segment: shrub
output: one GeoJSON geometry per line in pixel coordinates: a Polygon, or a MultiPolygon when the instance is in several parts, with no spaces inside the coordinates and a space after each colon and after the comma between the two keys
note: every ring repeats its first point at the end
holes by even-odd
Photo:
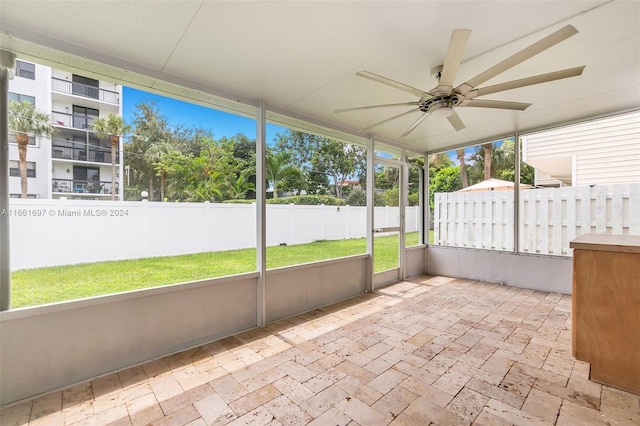
{"type": "Polygon", "coordinates": [[[251,204],[256,202],[256,200],[254,199],[232,199],[228,200],[224,200],[223,203],[236,204],[251,204]]]}
{"type": "Polygon", "coordinates": [[[344,200],[334,197],[327,195],[299,195],[295,196],[267,200],[267,204],[286,204],[309,205],[321,205],[319,204],[341,206],[346,204],[344,200]]]}

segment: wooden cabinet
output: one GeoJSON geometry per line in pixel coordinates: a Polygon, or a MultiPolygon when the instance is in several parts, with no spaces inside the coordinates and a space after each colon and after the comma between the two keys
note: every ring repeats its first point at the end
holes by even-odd
{"type": "Polygon", "coordinates": [[[599,234],[586,234],[571,242],[570,246],[574,249],[572,302],[572,349],[575,359],[591,363],[590,380],[635,393],[640,395],[640,236],[619,236],[599,234]]]}

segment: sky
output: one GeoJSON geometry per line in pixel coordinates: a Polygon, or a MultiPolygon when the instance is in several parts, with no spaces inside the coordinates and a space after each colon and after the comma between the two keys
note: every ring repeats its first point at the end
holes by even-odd
{"type": "MultiPolygon", "coordinates": [[[[216,139],[234,136],[238,133],[242,133],[254,141],[256,137],[256,120],[186,102],[135,89],[123,86],[123,117],[126,123],[131,125],[133,121],[133,114],[138,103],[154,101],[161,113],[172,126],[181,125],[185,127],[201,127],[212,131],[216,139]]],[[[274,140],[276,133],[283,133],[288,129],[267,123],[266,140],[268,145],[274,140]]]]}

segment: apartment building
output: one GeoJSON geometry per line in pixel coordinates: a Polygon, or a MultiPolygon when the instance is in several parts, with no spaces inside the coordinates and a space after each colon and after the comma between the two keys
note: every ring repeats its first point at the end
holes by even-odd
{"type": "MultiPolygon", "coordinates": [[[[112,173],[111,142],[99,137],[92,130],[93,119],[108,113],[122,114],[122,86],[21,60],[16,60],[15,77],[9,82],[9,100],[33,102],[39,110],[48,114],[57,131],[52,138],[30,136],[27,154],[28,198],[48,199],[65,197],[71,199],[111,199],[112,173]]],[[[18,150],[14,135],[10,134],[9,156],[10,160],[10,197],[20,197],[20,181],[18,163],[18,150]]],[[[115,158],[117,177],[115,190],[118,199],[122,199],[122,184],[123,168],[121,159],[122,139],[115,158]]]]}

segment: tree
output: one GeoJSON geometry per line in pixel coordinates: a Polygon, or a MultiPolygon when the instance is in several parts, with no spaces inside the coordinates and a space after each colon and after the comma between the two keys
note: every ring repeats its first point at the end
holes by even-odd
{"type": "Polygon", "coordinates": [[[447,166],[438,170],[430,180],[429,195],[429,204],[432,211],[434,207],[434,194],[438,192],[453,192],[461,189],[461,182],[459,177],[460,169],[454,166],[447,166]]]}
{"type": "MultiPolygon", "coordinates": [[[[506,139],[499,148],[495,149],[492,161],[492,166],[494,169],[494,177],[504,180],[515,182],[515,169],[514,165],[515,151],[515,145],[514,141],[510,139],[506,139]]],[[[534,168],[524,162],[520,162],[520,182],[526,184],[534,185],[534,168]]]]}
{"type": "Polygon", "coordinates": [[[273,199],[277,198],[278,185],[288,177],[293,177],[300,174],[300,170],[298,168],[291,164],[291,158],[289,154],[285,152],[278,152],[276,153],[268,153],[266,157],[266,177],[268,182],[272,185],[273,191],[273,199]]]}
{"type": "Polygon", "coordinates": [[[503,170],[509,170],[513,171],[514,165],[513,148],[510,152],[505,146],[505,142],[509,146],[512,142],[508,139],[501,142],[483,144],[477,147],[476,151],[471,157],[473,164],[467,168],[470,184],[474,184],[493,177],[497,177],[503,173],[503,170]]]}
{"type": "Polygon", "coordinates": [[[487,143],[482,145],[484,152],[484,180],[491,179],[492,163],[492,157],[493,143],[487,143]]]}
{"type": "Polygon", "coordinates": [[[109,137],[111,144],[112,181],[111,184],[111,199],[116,200],[116,155],[119,145],[120,137],[129,131],[129,126],[126,125],[122,117],[112,113],[108,113],[106,116],[102,116],[95,119],[92,126],[93,130],[102,138],[109,137]]]}
{"type": "Polygon", "coordinates": [[[343,198],[343,189],[345,181],[350,177],[364,174],[366,159],[366,153],[365,149],[351,144],[347,144],[331,139],[321,137],[317,137],[317,144],[311,158],[312,171],[318,170],[322,168],[326,174],[332,178],[336,197],[343,198]]]}
{"type": "Polygon", "coordinates": [[[461,175],[462,188],[465,188],[469,186],[466,166],[464,149],[457,149],[456,152],[457,158],[460,164],[460,177],[461,175]]]}
{"type": "Polygon", "coordinates": [[[124,147],[125,153],[124,161],[130,168],[132,192],[130,194],[134,199],[138,199],[141,190],[149,190],[149,200],[155,200],[154,185],[156,178],[156,171],[153,165],[154,157],[146,154],[147,150],[152,146],[159,143],[170,143],[173,138],[171,130],[167,121],[154,102],[141,102],[136,105],[133,115],[133,133],[124,147]]]}
{"type": "Polygon", "coordinates": [[[428,162],[429,166],[442,166],[446,164],[448,162],[450,162],[450,159],[446,152],[439,152],[441,153],[430,154],[428,157],[428,162]]]}
{"type": "Polygon", "coordinates": [[[251,191],[256,192],[255,184],[247,180],[246,176],[240,174],[232,183],[230,190],[230,195],[232,199],[245,199],[248,193],[251,191]]]}
{"type": "MultiPolygon", "coordinates": [[[[342,189],[346,180],[354,176],[364,176],[366,161],[366,149],[359,146],[348,144],[321,136],[290,130],[283,135],[277,134],[276,150],[289,153],[292,163],[305,172],[309,183],[319,184],[322,180],[318,178],[320,174],[331,177],[336,197],[342,198],[342,189]]],[[[308,188],[307,192],[314,192],[318,188],[308,188]]]]}
{"type": "Polygon", "coordinates": [[[172,172],[175,161],[181,154],[168,143],[166,142],[162,142],[151,145],[146,151],[145,155],[153,166],[156,173],[160,178],[160,201],[165,201],[165,187],[167,175],[172,172]]]}
{"type": "Polygon", "coordinates": [[[50,118],[47,114],[37,110],[33,103],[27,101],[17,102],[12,100],[9,104],[8,113],[9,128],[15,133],[18,146],[19,158],[19,169],[21,181],[21,198],[27,198],[28,192],[27,167],[27,151],[29,135],[37,137],[51,137],[55,133],[55,129],[50,123],[50,118]]]}

